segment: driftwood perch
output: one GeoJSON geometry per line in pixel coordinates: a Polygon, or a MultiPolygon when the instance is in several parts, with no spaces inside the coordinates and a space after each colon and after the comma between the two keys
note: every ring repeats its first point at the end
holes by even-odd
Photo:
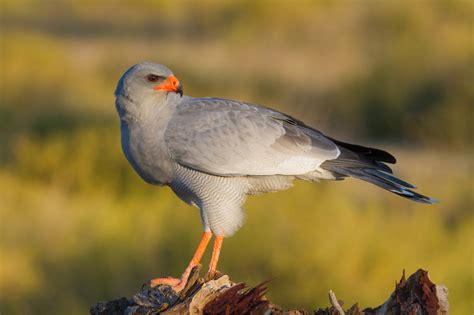
{"type": "Polygon", "coordinates": [[[130,298],[123,297],[119,299],[107,302],[101,302],[92,307],[90,311],[91,315],[120,314],[132,315],[157,314],[289,314],[293,315],[304,314],[329,315],[345,314],[350,315],[365,314],[369,315],[390,314],[394,315],[401,314],[419,315],[426,314],[448,314],[449,303],[447,298],[448,292],[447,288],[441,285],[435,285],[428,277],[428,272],[420,269],[406,280],[404,272],[393,293],[382,305],[374,308],[369,307],[361,310],[356,303],[344,312],[343,307],[343,302],[337,299],[333,291],[329,291],[329,297],[330,307],[310,312],[299,310],[286,311],[267,300],[264,296],[267,290],[265,282],[253,288],[248,288],[245,284],[232,282],[227,275],[218,274],[212,279],[205,280],[199,277],[199,269],[195,268],[191,274],[187,285],[181,293],[177,294],[167,286],[161,286],[149,289],[144,289],[130,298]]]}

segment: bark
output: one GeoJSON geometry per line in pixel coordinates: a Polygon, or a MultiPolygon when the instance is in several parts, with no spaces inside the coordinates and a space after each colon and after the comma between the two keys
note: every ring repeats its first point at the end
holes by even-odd
{"type": "Polygon", "coordinates": [[[428,314],[448,314],[449,305],[447,297],[448,293],[446,286],[436,285],[428,278],[428,272],[420,269],[406,280],[404,271],[400,281],[396,283],[395,290],[384,303],[376,307],[368,307],[362,310],[355,304],[344,310],[342,301],[338,300],[333,292],[329,291],[329,300],[330,306],[310,312],[302,310],[285,310],[266,299],[267,283],[263,283],[253,288],[248,288],[245,284],[232,282],[227,275],[218,274],[212,279],[204,279],[199,277],[199,269],[195,267],[184,290],[178,294],[167,286],[143,289],[130,298],[123,297],[109,302],[100,302],[91,308],[90,313],[94,315],[117,314],[137,315],[146,314],[280,314],[296,315],[301,314],[334,315],[341,314],[354,315],[365,314],[369,315],[390,314],[394,315],[403,314],[417,315],[428,314]]]}

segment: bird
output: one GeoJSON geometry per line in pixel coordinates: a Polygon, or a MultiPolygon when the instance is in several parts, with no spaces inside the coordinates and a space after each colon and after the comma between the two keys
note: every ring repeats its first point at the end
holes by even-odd
{"type": "Polygon", "coordinates": [[[115,103],[120,122],[122,151],[133,168],[144,181],[152,185],[167,186],[183,201],[198,208],[204,231],[193,257],[180,277],[154,278],[147,283],[151,286],[167,285],[177,292],[182,291],[193,268],[198,265],[211,239],[215,237],[207,276],[215,275],[224,238],[231,236],[242,226],[245,217],[243,206],[247,196],[288,189],[296,179],[315,182],[323,180],[340,180],[351,177],[373,184],[397,195],[419,203],[431,204],[438,201],[413,191],[415,186],[395,176],[388,164],[396,163],[395,156],[383,150],[339,141],[287,114],[262,106],[240,101],[213,97],[193,97],[184,95],[182,85],[172,71],[164,65],[150,62],[142,62],[131,67],[120,77],[115,90],[115,103]]]}

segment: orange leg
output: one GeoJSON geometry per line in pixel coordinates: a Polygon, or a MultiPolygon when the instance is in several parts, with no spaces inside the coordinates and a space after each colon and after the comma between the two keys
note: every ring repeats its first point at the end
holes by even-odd
{"type": "Polygon", "coordinates": [[[186,284],[189,276],[193,268],[198,265],[212,236],[212,233],[207,231],[203,233],[201,240],[197,248],[195,253],[188,266],[185,270],[180,279],[168,277],[166,278],[158,278],[150,280],[150,286],[154,287],[161,284],[173,286],[174,291],[178,292],[182,290],[186,284]]]}
{"type": "Polygon", "coordinates": [[[214,276],[219,258],[222,245],[224,237],[222,235],[220,236],[216,236],[214,243],[213,250],[210,263],[209,266],[208,275],[211,279],[214,276]]]}

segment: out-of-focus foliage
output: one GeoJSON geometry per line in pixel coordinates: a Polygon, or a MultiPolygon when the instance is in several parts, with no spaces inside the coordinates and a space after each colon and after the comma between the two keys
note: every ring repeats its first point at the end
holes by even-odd
{"type": "MultiPolygon", "coordinates": [[[[46,102],[42,106],[59,107],[61,112],[88,109],[109,113],[113,110],[108,101],[116,79],[129,65],[142,60],[151,60],[165,63],[174,69],[188,91],[196,95],[216,94],[270,104],[283,109],[290,104],[293,113],[345,135],[350,134],[359,138],[401,140],[409,143],[463,147],[473,131],[465,118],[470,115],[470,102],[473,98],[473,78],[472,27],[473,6],[470,1],[372,1],[362,4],[356,1],[301,2],[273,1],[232,1],[220,4],[206,1],[190,1],[177,4],[149,1],[109,2],[74,1],[54,2],[33,1],[23,2],[4,0],[2,12],[3,96],[4,117],[8,117],[5,128],[18,129],[16,112],[19,105],[38,108],[38,101],[46,102]]],[[[39,127],[49,128],[49,121],[39,127]]]]}
{"type": "Polygon", "coordinates": [[[420,267],[430,270],[435,282],[448,285],[453,314],[471,312],[474,286],[473,264],[472,105],[473,97],[472,5],[471,1],[225,1],[197,1],[167,2],[145,1],[28,1],[2,0],[0,6],[0,312],[7,314],[44,313],[85,313],[92,303],[135,292],[140,281],[166,274],[178,275],[186,264],[202,231],[198,213],[181,202],[166,188],[157,189],[142,182],[125,161],[119,147],[119,131],[112,96],[118,77],[131,65],[143,60],[162,62],[174,70],[189,95],[234,98],[267,105],[289,113],[338,138],[367,144],[382,142],[399,157],[398,174],[417,185],[421,191],[443,202],[431,207],[412,203],[367,185],[358,185],[353,181],[315,184],[299,183],[291,191],[249,198],[247,223],[236,236],[225,241],[220,269],[252,285],[273,277],[270,296],[280,305],[309,308],[326,304],[326,293],[331,288],[347,303],[358,301],[363,305],[377,305],[391,292],[394,279],[405,267],[409,273],[420,267]],[[289,282],[296,288],[288,292],[289,282]]]}

